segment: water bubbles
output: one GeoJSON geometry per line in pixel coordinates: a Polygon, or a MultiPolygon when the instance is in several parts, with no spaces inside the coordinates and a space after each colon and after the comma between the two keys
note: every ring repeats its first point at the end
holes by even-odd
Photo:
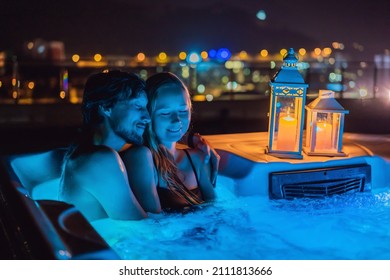
{"type": "MultiPolygon", "coordinates": [[[[216,188],[218,197],[215,202],[185,214],[176,213],[170,214],[151,214],[148,219],[140,221],[114,221],[107,219],[101,225],[96,221],[93,225],[115,251],[124,259],[284,259],[387,259],[390,255],[390,190],[379,190],[374,192],[353,193],[318,199],[270,200],[266,197],[256,196],[239,197],[234,194],[234,184],[224,186],[220,183],[216,188]]],[[[229,181],[219,181],[227,184],[229,181]]]]}

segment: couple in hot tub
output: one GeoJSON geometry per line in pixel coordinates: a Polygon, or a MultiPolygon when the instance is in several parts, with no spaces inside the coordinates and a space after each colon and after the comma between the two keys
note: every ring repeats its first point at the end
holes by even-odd
{"type": "Polygon", "coordinates": [[[60,199],[74,205],[91,221],[103,218],[126,220],[135,220],[147,217],[147,212],[158,213],[162,211],[181,210],[213,200],[215,196],[214,188],[218,168],[219,156],[200,135],[186,135],[190,125],[192,107],[188,90],[181,80],[172,73],[164,72],[153,75],[145,82],[135,74],[114,70],[91,75],[86,82],[82,106],[84,125],[80,139],[70,147],[65,157],[61,182],[60,199]],[[192,148],[176,143],[184,137],[192,148]]]}

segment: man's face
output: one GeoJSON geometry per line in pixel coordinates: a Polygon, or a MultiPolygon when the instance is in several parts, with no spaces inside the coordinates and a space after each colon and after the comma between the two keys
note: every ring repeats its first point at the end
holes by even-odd
{"type": "Polygon", "coordinates": [[[115,134],[122,138],[127,143],[131,143],[139,145],[143,144],[143,134],[147,125],[151,121],[146,107],[148,101],[147,100],[146,93],[142,92],[138,97],[130,100],[126,100],[117,102],[112,109],[111,116],[108,120],[111,127],[115,134]]]}

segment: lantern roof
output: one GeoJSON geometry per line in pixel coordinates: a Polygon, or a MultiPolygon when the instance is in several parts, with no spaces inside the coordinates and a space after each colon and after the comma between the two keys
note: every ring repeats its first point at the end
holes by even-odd
{"type": "Polygon", "coordinates": [[[298,57],[296,53],[294,52],[293,48],[290,48],[288,52],[285,55],[283,59],[283,63],[281,69],[277,72],[273,78],[272,77],[271,83],[287,83],[300,84],[304,84],[305,82],[302,76],[298,70],[297,67],[298,57]]]}
{"type": "Polygon", "coordinates": [[[337,112],[348,113],[349,111],[344,109],[337,101],[334,97],[334,92],[329,90],[320,90],[319,92],[319,96],[313,101],[309,104],[305,106],[308,110],[309,109],[316,111],[320,111],[318,110],[329,112],[337,112]]]}

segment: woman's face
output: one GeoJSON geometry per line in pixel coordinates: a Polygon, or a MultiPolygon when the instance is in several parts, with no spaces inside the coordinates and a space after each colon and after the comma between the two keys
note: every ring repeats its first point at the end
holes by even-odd
{"type": "Polygon", "coordinates": [[[158,89],[157,97],[154,102],[154,106],[151,118],[153,127],[156,135],[160,143],[167,146],[175,142],[179,141],[188,130],[191,118],[191,105],[188,93],[182,88],[176,85],[167,85],[158,89]]]}

